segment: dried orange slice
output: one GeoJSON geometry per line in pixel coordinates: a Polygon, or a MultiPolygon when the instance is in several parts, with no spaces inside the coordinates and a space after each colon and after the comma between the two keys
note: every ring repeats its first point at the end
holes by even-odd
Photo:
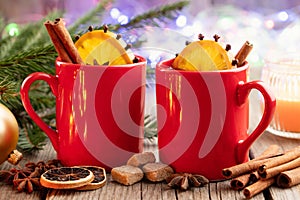
{"type": "Polygon", "coordinates": [[[116,65],[129,64],[133,63],[134,55],[124,40],[118,35],[114,33],[107,30],[96,30],[85,33],[75,42],[75,47],[76,47],[82,59],[86,64],[93,65],[97,64],[98,65],[116,65]]]}
{"type": "Polygon", "coordinates": [[[192,42],[185,47],[182,51],[175,59],[172,68],[192,71],[206,71],[221,70],[230,69],[232,66],[228,55],[226,50],[217,42],[212,40],[201,40],[199,41],[192,42]]]}
{"type": "Polygon", "coordinates": [[[106,177],[106,172],[104,168],[95,166],[80,166],[89,170],[93,173],[94,177],[93,181],[81,187],[75,189],[80,190],[92,190],[100,188],[104,186],[106,182],[107,178],[106,177]]]}
{"type": "Polygon", "coordinates": [[[54,168],[47,171],[42,174],[40,180],[41,185],[48,188],[59,189],[72,189],[80,187],[85,185],[93,181],[94,177],[93,173],[89,170],[85,168],[77,167],[60,167],[58,168],[54,168]]]}

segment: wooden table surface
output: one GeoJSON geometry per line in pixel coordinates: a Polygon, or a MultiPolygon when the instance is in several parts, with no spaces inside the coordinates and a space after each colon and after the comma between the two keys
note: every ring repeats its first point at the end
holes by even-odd
{"type": "MultiPolygon", "coordinates": [[[[106,185],[102,188],[92,191],[53,190],[52,189],[34,192],[30,194],[20,193],[15,190],[12,190],[12,186],[5,185],[4,183],[0,183],[0,199],[3,200],[10,199],[14,200],[23,199],[49,199],[53,200],[64,199],[80,200],[85,199],[126,199],[130,200],[167,199],[189,200],[196,199],[210,199],[214,200],[221,199],[244,199],[243,193],[230,189],[229,185],[229,181],[211,183],[201,188],[193,188],[187,191],[180,191],[171,189],[164,183],[153,184],[144,181],[130,186],[123,186],[112,181],[110,175],[108,175],[108,180],[106,185]]],[[[266,132],[253,144],[252,149],[255,155],[259,154],[271,144],[277,144],[281,146],[283,150],[291,149],[299,144],[299,140],[283,138],[266,132]]],[[[251,199],[286,199],[293,200],[300,199],[300,185],[287,189],[282,189],[274,186],[255,196],[251,199]]],[[[22,161],[24,163],[28,161],[38,161],[43,160],[45,161],[56,158],[56,154],[51,144],[47,144],[43,150],[30,155],[26,155],[22,161]]],[[[152,150],[157,154],[156,146],[148,142],[145,146],[145,149],[152,150]]],[[[13,166],[6,162],[0,166],[0,169],[9,169],[13,166]]]]}
{"type": "MultiPolygon", "coordinates": [[[[106,185],[99,189],[92,191],[55,190],[51,189],[46,189],[42,191],[34,191],[32,194],[20,193],[12,189],[12,187],[0,182],[0,200],[28,200],[42,199],[57,200],[84,200],[89,199],[114,200],[112,199],[120,200],[124,199],[133,200],[160,200],[164,199],[185,200],[203,199],[216,200],[236,200],[245,199],[244,195],[241,192],[230,189],[228,180],[226,181],[210,183],[204,187],[200,188],[193,188],[187,191],[182,191],[171,189],[164,183],[153,184],[143,181],[130,186],[124,186],[112,181],[109,173],[106,185]]],[[[300,140],[294,139],[290,139],[277,136],[265,131],[252,146],[251,149],[255,156],[259,155],[262,152],[271,144],[277,144],[284,150],[292,149],[296,146],[300,145],[300,140]]],[[[273,186],[252,198],[254,200],[269,199],[282,200],[280,199],[296,200],[300,199],[300,184],[289,189],[283,189],[273,186]]],[[[28,161],[36,162],[41,160],[45,161],[56,158],[56,153],[50,143],[48,143],[43,150],[29,155],[24,155],[24,159],[19,163],[23,166],[28,161]]],[[[254,90],[250,96],[251,101],[250,112],[250,131],[255,127],[258,122],[260,117],[259,104],[257,104],[257,94],[254,90]]],[[[157,145],[148,141],[145,141],[145,150],[153,151],[157,157],[157,145]]],[[[6,162],[0,165],[0,169],[9,169],[13,166],[6,162]]]]}

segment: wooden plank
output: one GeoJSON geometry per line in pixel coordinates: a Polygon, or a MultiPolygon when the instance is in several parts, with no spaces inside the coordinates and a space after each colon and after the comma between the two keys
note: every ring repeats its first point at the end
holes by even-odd
{"type": "MultiPolygon", "coordinates": [[[[275,144],[279,145],[282,149],[284,151],[291,149],[297,146],[299,146],[299,140],[295,139],[291,139],[277,136],[270,133],[266,131],[261,137],[260,139],[253,144],[253,150],[254,154],[258,155],[266,148],[271,144],[275,144]]],[[[270,195],[269,199],[300,199],[300,185],[298,185],[291,188],[284,189],[273,186],[269,188],[268,194],[270,195]]]]}
{"type": "MultiPolygon", "coordinates": [[[[28,161],[37,162],[42,160],[45,161],[56,158],[56,154],[52,146],[52,145],[47,144],[43,150],[42,151],[38,151],[31,154],[25,154],[23,159],[19,164],[18,166],[14,166],[7,162],[5,162],[1,165],[0,166],[0,170],[8,170],[14,167],[17,168],[25,165],[28,161]]],[[[34,191],[33,193],[29,194],[28,194],[24,192],[18,192],[18,191],[14,189],[13,190],[11,185],[5,185],[7,184],[1,182],[0,185],[1,188],[0,197],[1,200],[12,199],[18,200],[19,199],[34,200],[43,199],[45,195],[44,191],[34,191]]]]}
{"type": "Polygon", "coordinates": [[[46,198],[46,199],[51,200],[79,199],[77,200],[85,199],[93,199],[97,198],[102,199],[106,199],[127,200],[140,200],[141,198],[141,183],[137,183],[131,186],[124,186],[113,181],[112,180],[110,175],[109,173],[107,178],[108,178],[107,182],[105,186],[96,190],[88,191],[65,190],[50,190],[46,198]]]}
{"type": "MultiPolygon", "coordinates": [[[[210,189],[209,195],[210,193],[210,197],[209,199],[223,200],[232,199],[241,200],[245,199],[244,195],[243,195],[242,191],[236,191],[231,189],[230,186],[229,180],[220,182],[212,183],[210,185],[209,191],[210,189]]],[[[264,199],[264,197],[262,193],[257,195],[252,198],[254,200],[259,200],[264,199]]]]}
{"type": "Polygon", "coordinates": [[[284,200],[282,199],[291,200],[296,200],[300,199],[300,187],[299,185],[291,188],[287,188],[285,189],[279,188],[275,186],[273,186],[269,189],[270,193],[270,197],[273,199],[279,199],[284,200]]]}
{"type": "MultiPolygon", "coordinates": [[[[1,190],[0,199],[28,199],[32,200],[39,199],[92,199],[96,198],[105,199],[125,199],[132,200],[141,199],[145,200],[150,199],[179,199],[177,200],[194,199],[244,199],[242,192],[231,190],[229,187],[229,181],[227,181],[212,183],[202,188],[193,188],[188,191],[181,191],[168,188],[165,182],[156,184],[145,181],[136,184],[132,186],[124,186],[112,181],[110,175],[108,175],[107,185],[97,190],[91,191],[54,190],[48,190],[47,194],[40,192],[35,192],[31,194],[19,193],[10,186],[5,185],[4,183],[0,183],[1,190]]],[[[252,148],[254,155],[258,155],[267,148],[270,144],[280,144],[283,150],[287,150],[299,145],[299,140],[290,139],[278,137],[266,132],[253,144],[252,148]]],[[[296,186],[288,189],[283,189],[273,186],[268,190],[267,194],[269,194],[271,199],[300,199],[300,186],[296,186]]],[[[31,155],[25,155],[25,159],[21,162],[21,166],[28,161],[36,162],[42,160],[46,161],[55,158],[56,154],[51,145],[49,144],[45,146],[44,150],[37,152],[31,155]]],[[[9,169],[12,167],[9,163],[5,163],[0,166],[1,169],[9,169]]],[[[252,199],[265,199],[262,193],[253,197],[252,199]]],[[[151,148],[147,147],[145,150],[157,151],[155,145],[150,146],[151,148]]]]}
{"type": "Polygon", "coordinates": [[[177,194],[178,200],[184,200],[188,199],[189,200],[206,199],[210,199],[209,190],[209,185],[206,185],[206,186],[199,188],[190,188],[189,190],[185,191],[183,191],[177,190],[177,194]]]}
{"type": "Polygon", "coordinates": [[[142,184],[141,193],[142,191],[142,199],[154,199],[159,200],[172,199],[176,199],[176,190],[169,188],[166,183],[162,182],[163,183],[151,183],[147,181],[143,181],[142,184]]]}

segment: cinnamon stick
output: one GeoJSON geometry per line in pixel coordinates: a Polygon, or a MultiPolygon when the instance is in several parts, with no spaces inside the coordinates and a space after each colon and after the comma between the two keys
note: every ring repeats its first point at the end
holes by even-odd
{"type": "Polygon", "coordinates": [[[261,173],[262,172],[258,171],[261,178],[264,179],[268,179],[277,175],[281,173],[282,172],[293,169],[299,167],[300,167],[300,157],[297,158],[291,161],[278,166],[266,169],[261,173]]]}
{"type": "Polygon", "coordinates": [[[235,58],[237,62],[237,67],[239,67],[243,65],[247,57],[253,48],[253,45],[248,41],[246,41],[236,55],[235,58]]]}
{"type": "Polygon", "coordinates": [[[243,193],[247,199],[251,198],[255,195],[261,192],[272,185],[275,181],[275,179],[273,178],[265,180],[259,180],[255,183],[247,187],[243,190],[243,193]]]}
{"type": "Polygon", "coordinates": [[[263,174],[266,170],[273,167],[278,166],[291,161],[299,157],[300,157],[300,146],[297,147],[289,151],[282,155],[275,158],[273,158],[267,161],[260,166],[259,166],[257,170],[258,170],[259,174],[263,174]]]}
{"type": "Polygon", "coordinates": [[[233,166],[229,168],[226,168],[222,170],[222,173],[225,178],[233,178],[245,173],[247,173],[255,170],[260,166],[265,163],[268,159],[263,159],[261,160],[251,160],[245,163],[240,164],[233,166]]]}
{"type": "Polygon", "coordinates": [[[300,167],[297,167],[297,168],[283,172],[281,172],[278,176],[276,180],[276,182],[278,186],[283,188],[287,188],[291,187],[300,183],[300,167]]]}
{"type": "MultiPolygon", "coordinates": [[[[251,184],[255,182],[259,179],[259,176],[257,171],[254,171],[254,172],[241,175],[231,180],[230,185],[232,189],[237,190],[243,189],[245,187],[249,184],[251,184]]],[[[254,159],[252,160],[257,160],[264,159],[273,155],[274,155],[279,152],[280,147],[277,145],[270,145],[261,155],[254,159]]]]}
{"type": "Polygon", "coordinates": [[[83,63],[81,58],[68,31],[65,26],[65,23],[63,19],[61,18],[55,20],[53,27],[58,36],[62,42],[68,53],[70,57],[74,64],[75,63],[81,64],[83,63]]]}
{"type": "Polygon", "coordinates": [[[76,48],[68,31],[65,26],[65,23],[63,19],[59,18],[54,21],[54,22],[50,21],[46,21],[44,24],[53,43],[58,54],[62,61],[77,64],[83,64],[83,62],[76,48]]]}
{"type": "Polygon", "coordinates": [[[277,145],[270,145],[260,156],[254,159],[247,162],[230,167],[222,170],[222,173],[225,178],[233,178],[243,174],[253,172],[251,171],[257,170],[258,167],[262,165],[272,157],[275,156],[277,156],[277,154],[279,150],[279,146],[277,145]]]}
{"type": "Polygon", "coordinates": [[[240,190],[244,188],[248,185],[252,184],[259,180],[259,176],[257,172],[258,171],[254,171],[254,172],[241,175],[231,180],[230,183],[231,188],[235,190],[240,190]]]}
{"type": "Polygon", "coordinates": [[[54,46],[58,54],[58,55],[64,63],[65,62],[72,63],[72,61],[67,52],[67,51],[62,43],[59,38],[55,31],[54,31],[52,22],[50,21],[48,21],[44,23],[45,26],[51,39],[54,46]]]}

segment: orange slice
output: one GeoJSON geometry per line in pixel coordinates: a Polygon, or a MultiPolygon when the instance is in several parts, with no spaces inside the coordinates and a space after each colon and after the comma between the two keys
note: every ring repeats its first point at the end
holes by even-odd
{"type": "Polygon", "coordinates": [[[94,177],[93,181],[81,187],[75,189],[80,190],[94,190],[100,188],[104,186],[106,182],[106,172],[104,168],[95,166],[80,166],[89,170],[93,173],[94,177]]]}
{"type": "Polygon", "coordinates": [[[82,59],[86,64],[93,65],[118,65],[129,64],[133,63],[134,55],[130,49],[127,49],[127,45],[125,41],[116,34],[112,32],[108,31],[99,30],[96,30],[85,33],[75,42],[75,47],[76,47],[82,59]]]}
{"type": "Polygon", "coordinates": [[[173,68],[191,71],[206,71],[221,70],[230,69],[232,66],[227,52],[219,43],[212,40],[199,40],[201,41],[196,41],[189,44],[185,47],[182,51],[175,59],[173,63],[173,68]]]}
{"type": "Polygon", "coordinates": [[[61,167],[59,168],[54,168],[47,171],[42,174],[40,180],[41,185],[48,188],[59,189],[72,189],[76,188],[81,187],[93,181],[94,177],[93,173],[89,170],[85,168],[77,167],[61,167]]]}

